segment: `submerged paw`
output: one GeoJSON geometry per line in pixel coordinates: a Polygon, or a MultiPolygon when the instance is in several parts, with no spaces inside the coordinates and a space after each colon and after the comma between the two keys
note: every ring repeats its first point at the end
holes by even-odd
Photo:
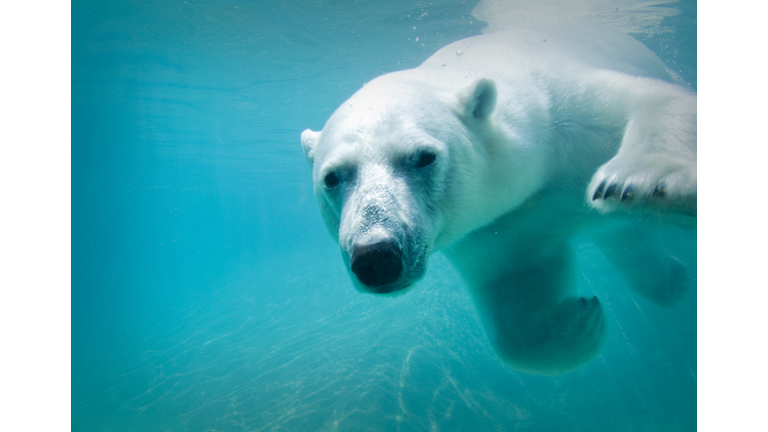
{"type": "Polygon", "coordinates": [[[599,354],[607,336],[607,326],[603,309],[597,298],[570,297],[558,304],[544,310],[520,314],[496,313],[485,322],[486,330],[497,353],[510,365],[523,372],[545,375],[557,375],[572,371],[582,366],[599,354]]]}
{"type": "Polygon", "coordinates": [[[600,345],[606,329],[604,315],[601,305],[597,297],[593,296],[590,300],[583,297],[573,298],[566,300],[551,310],[547,319],[548,334],[546,338],[559,341],[563,343],[567,340],[571,340],[573,344],[579,345],[583,348],[590,347],[590,352],[598,345],[600,345]]]}
{"type": "Polygon", "coordinates": [[[570,331],[581,334],[581,337],[586,337],[588,340],[593,339],[600,339],[605,329],[604,314],[600,303],[596,296],[588,300],[584,297],[580,297],[577,302],[578,307],[576,311],[576,320],[569,323],[570,331]]]}
{"type": "Polygon", "coordinates": [[[596,296],[593,296],[588,302],[584,297],[580,297],[579,304],[582,308],[582,309],[586,309],[588,307],[595,307],[600,305],[599,301],[596,296]]]}

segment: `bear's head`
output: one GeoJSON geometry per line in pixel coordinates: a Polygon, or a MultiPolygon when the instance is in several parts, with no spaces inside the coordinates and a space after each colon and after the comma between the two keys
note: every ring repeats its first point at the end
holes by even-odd
{"type": "Polygon", "coordinates": [[[493,142],[511,138],[493,127],[491,118],[496,104],[497,92],[494,82],[488,79],[480,79],[460,91],[444,92],[424,80],[411,80],[401,72],[382,76],[366,85],[335,111],[321,132],[306,130],[301,134],[302,148],[311,166],[315,194],[328,231],[341,247],[342,255],[354,285],[359,291],[378,294],[401,293],[424,276],[429,255],[503,213],[498,207],[508,207],[509,197],[495,199],[493,186],[498,169],[493,166],[493,142]]]}

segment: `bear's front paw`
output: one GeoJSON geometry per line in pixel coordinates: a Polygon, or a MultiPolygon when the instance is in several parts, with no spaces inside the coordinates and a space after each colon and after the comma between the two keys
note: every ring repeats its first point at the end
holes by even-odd
{"type": "Polygon", "coordinates": [[[592,206],[603,212],[609,212],[622,208],[638,208],[661,209],[696,216],[696,163],[656,156],[637,157],[633,158],[616,156],[600,168],[593,177],[587,190],[587,199],[592,206]]]}
{"type": "Polygon", "coordinates": [[[570,297],[562,302],[540,310],[528,312],[511,310],[501,307],[490,310],[484,318],[487,333],[496,351],[503,360],[516,369],[528,373],[547,375],[563,374],[577,369],[599,354],[607,333],[605,318],[601,305],[597,298],[570,297]]]}
{"type": "Polygon", "coordinates": [[[583,297],[568,299],[551,309],[547,317],[547,326],[549,330],[549,339],[558,341],[562,348],[568,347],[569,356],[573,356],[577,351],[590,358],[598,353],[603,342],[606,331],[606,325],[603,310],[597,297],[593,296],[590,300],[583,297]]]}

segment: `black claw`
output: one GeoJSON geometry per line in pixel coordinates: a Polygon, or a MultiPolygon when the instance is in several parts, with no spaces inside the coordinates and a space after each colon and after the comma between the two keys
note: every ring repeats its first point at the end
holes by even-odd
{"type": "Polygon", "coordinates": [[[592,199],[593,201],[602,197],[603,196],[603,192],[605,188],[606,183],[607,179],[604,179],[596,189],[593,195],[592,199]]]}
{"type": "Polygon", "coordinates": [[[619,185],[615,183],[612,183],[607,189],[604,194],[603,198],[604,200],[616,193],[619,189],[619,185]]]}
{"type": "Polygon", "coordinates": [[[591,299],[592,304],[595,305],[599,305],[600,303],[597,297],[596,296],[592,296],[594,297],[591,299]]]}
{"type": "Polygon", "coordinates": [[[587,302],[585,298],[583,297],[581,297],[579,301],[579,305],[583,308],[586,308],[587,306],[587,302]]]}
{"type": "Polygon", "coordinates": [[[662,198],[665,196],[666,192],[666,183],[662,180],[660,180],[657,184],[652,194],[653,196],[658,198],[662,198]]]}
{"type": "Polygon", "coordinates": [[[628,199],[630,200],[634,198],[635,186],[631,184],[628,184],[623,191],[621,196],[620,201],[623,202],[628,199]]]}

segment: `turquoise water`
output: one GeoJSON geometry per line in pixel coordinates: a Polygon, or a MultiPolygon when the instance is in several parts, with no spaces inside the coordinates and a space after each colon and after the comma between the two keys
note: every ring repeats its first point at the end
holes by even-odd
{"type": "MultiPolygon", "coordinates": [[[[333,110],[363,84],[382,73],[417,66],[437,49],[456,40],[481,33],[486,24],[470,16],[477,1],[329,1],[179,1],[73,1],[72,9],[72,431],[379,431],[464,430],[687,431],[696,429],[696,286],[678,307],[663,310],[632,294],[591,243],[578,244],[578,287],[583,295],[597,295],[604,306],[611,332],[602,355],[582,369],[559,377],[542,377],[516,372],[498,360],[484,335],[477,316],[457,276],[440,254],[433,257],[426,278],[407,295],[388,300],[361,294],[352,288],[338,251],[319,218],[298,136],[303,129],[319,130],[333,110]]],[[[683,13],[665,18],[652,30],[635,35],[696,89],[696,2],[674,3],[683,13]]],[[[668,250],[688,264],[692,280],[696,281],[696,233],[670,229],[668,250]]]]}

